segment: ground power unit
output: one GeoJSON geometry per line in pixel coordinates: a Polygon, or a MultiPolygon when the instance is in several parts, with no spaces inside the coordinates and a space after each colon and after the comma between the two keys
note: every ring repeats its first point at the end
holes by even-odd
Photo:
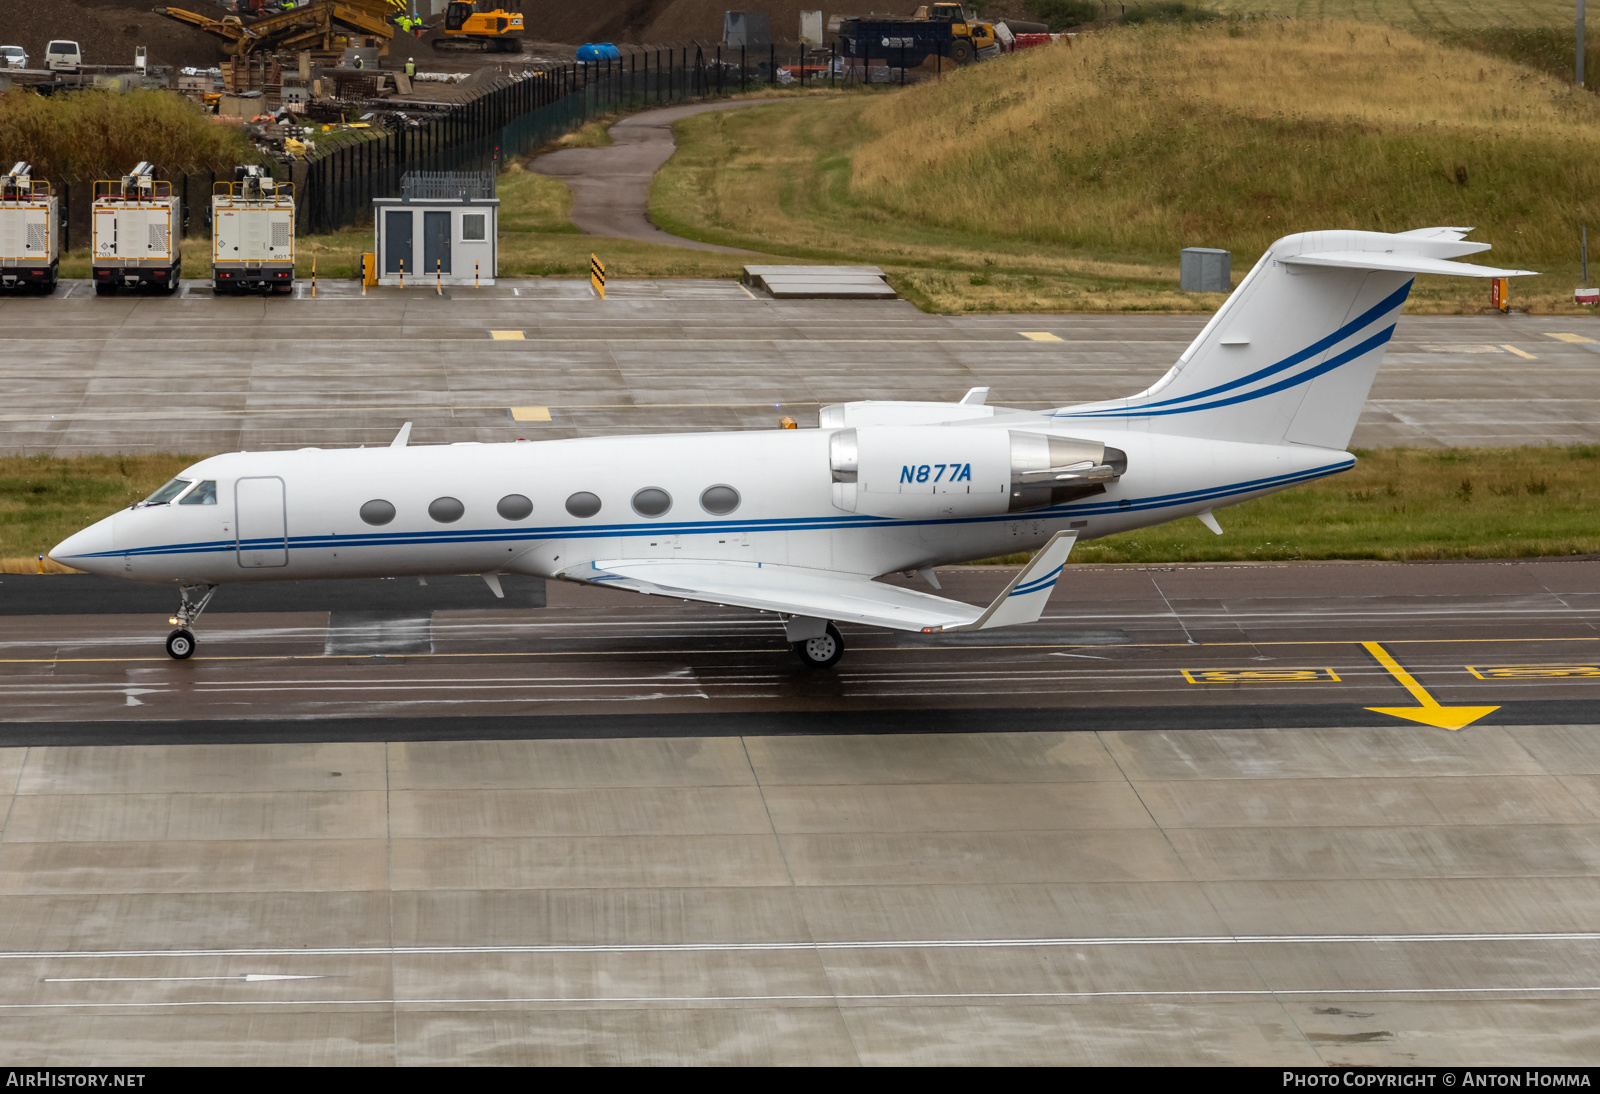
{"type": "Polygon", "coordinates": [[[0,180],[0,288],[7,290],[31,289],[45,293],[53,292],[58,280],[61,222],[59,201],[47,181],[31,179],[31,165],[19,161],[0,180]]]}
{"type": "Polygon", "coordinates": [[[97,293],[109,294],[121,287],[153,286],[169,294],[177,289],[181,275],[182,200],[172,193],[171,182],[155,179],[153,165],[143,161],[121,179],[96,181],[93,205],[93,278],[97,293]]]}
{"type": "Polygon", "coordinates": [[[215,294],[255,291],[291,292],[294,279],[295,209],[293,184],[275,181],[261,166],[238,166],[234,183],[215,183],[212,198],[212,223],[213,245],[212,281],[215,294]]]}

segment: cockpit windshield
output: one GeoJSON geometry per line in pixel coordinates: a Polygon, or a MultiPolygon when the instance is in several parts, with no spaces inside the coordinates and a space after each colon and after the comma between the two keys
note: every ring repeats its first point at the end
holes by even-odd
{"type": "Polygon", "coordinates": [[[179,505],[216,505],[217,499],[216,480],[202,480],[193,489],[179,500],[179,505]]]}
{"type": "Polygon", "coordinates": [[[142,506],[147,506],[167,504],[190,486],[193,481],[180,478],[175,478],[138,504],[142,506]]]}

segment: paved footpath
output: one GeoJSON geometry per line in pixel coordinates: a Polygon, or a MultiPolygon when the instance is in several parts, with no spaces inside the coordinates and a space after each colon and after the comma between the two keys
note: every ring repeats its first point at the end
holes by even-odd
{"type": "Polygon", "coordinates": [[[541,156],[531,165],[534,171],[564,180],[574,193],[573,223],[585,233],[693,249],[736,254],[758,253],[682,238],[660,230],[648,218],[648,191],[653,176],[675,150],[671,127],[678,120],[707,111],[737,108],[757,104],[750,102],[715,102],[671,107],[630,116],[611,127],[612,146],[567,149],[541,156]]]}

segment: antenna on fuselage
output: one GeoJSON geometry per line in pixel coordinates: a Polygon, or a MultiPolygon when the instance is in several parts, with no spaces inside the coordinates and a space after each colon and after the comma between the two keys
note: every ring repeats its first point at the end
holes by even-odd
{"type": "Polygon", "coordinates": [[[390,444],[390,448],[401,448],[406,447],[412,427],[412,422],[407,422],[406,421],[390,444]]]}

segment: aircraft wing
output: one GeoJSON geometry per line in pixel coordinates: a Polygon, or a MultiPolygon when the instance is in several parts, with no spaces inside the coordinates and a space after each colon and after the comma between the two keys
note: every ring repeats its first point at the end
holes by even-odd
{"type": "Polygon", "coordinates": [[[873,580],[865,576],[790,566],[737,561],[654,559],[598,560],[563,572],[563,578],[650,594],[905,631],[928,632],[989,628],[1037,621],[1075,541],[1075,533],[1058,533],[1032,559],[987,609],[873,580]]]}

